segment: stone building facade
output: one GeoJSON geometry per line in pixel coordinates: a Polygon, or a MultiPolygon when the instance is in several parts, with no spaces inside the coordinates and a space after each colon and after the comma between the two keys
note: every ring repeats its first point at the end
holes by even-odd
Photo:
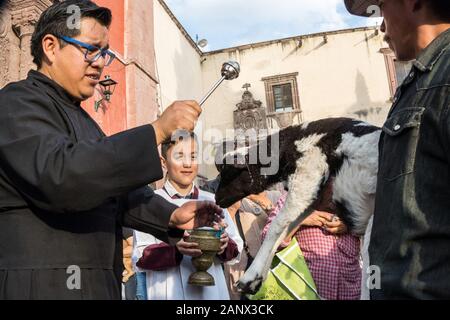
{"type": "MultiPolygon", "coordinates": [[[[155,42],[156,62],[160,83],[157,94],[164,99],[163,107],[171,100],[184,99],[200,99],[219,78],[222,64],[229,60],[235,60],[241,64],[241,73],[238,79],[224,82],[204,105],[198,128],[203,144],[203,154],[209,154],[208,159],[213,158],[215,151],[214,142],[227,135],[227,131],[235,129],[266,128],[276,130],[290,125],[322,118],[344,116],[360,119],[379,126],[383,123],[390,107],[393,94],[410,66],[396,61],[387,44],[383,40],[383,35],[376,27],[364,27],[305,35],[250,44],[208,52],[201,52],[197,46],[163,0],[157,0],[155,4],[155,42]]],[[[203,177],[213,178],[217,173],[214,165],[205,160],[200,169],[203,177]]]]}
{"type": "Polygon", "coordinates": [[[30,48],[31,42],[31,37],[35,26],[42,12],[54,2],[51,0],[8,0],[3,6],[0,13],[0,88],[10,82],[19,80],[25,78],[29,70],[35,67],[32,61],[30,48]]]}
{"type": "MultiPolygon", "coordinates": [[[[110,34],[110,46],[117,55],[116,61],[103,72],[118,83],[110,101],[105,100],[104,89],[99,87],[94,97],[82,104],[108,135],[154,121],[173,100],[200,100],[204,94],[219,77],[222,64],[229,60],[237,60],[241,65],[241,74],[237,80],[225,82],[205,104],[198,128],[205,152],[214,155],[214,147],[207,149],[213,136],[225,136],[228,129],[277,129],[293,124],[334,116],[345,116],[357,118],[379,125],[383,123],[396,88],[408,70],[409,64],[397,63],[378,29],[365,27],[279,39],[209,52],[202,52],[163,0],[96,0],[95,2],[111,9],[114,16],[110,34]]],[[[0,88],[10,82],[25,78],[28,70],[35,67],[32,62],[30,50],[30,40],[36,23],[41,13],[56,0],[3,0],[7,4],[1,8],[0,21],[0,88]]],[[[211,179],[217,174],[213,164],[202,164],[201,175],[211,179]]]]}
{"type": "MultiPolygon", "coordinates": [[[[95,96],[82,104],[85,109],[99,124],[108,135],[154,121],[157,117],[159,109],[156,99],[156,87],[158,82],[155,72],[154,60],[153,21],[153,0],[95,0],[97,4],[110,8],[113,13],[113,21],[110,32],[110,44],[112,49],[117,55],[115,62],[104,70],[104,74],[118,82],[110,101],[105,101],[104,88],[99,87],[95,96]],[[101,100],[97,112],[94,105],[101,100]]],[[[0,13],[0,88],[10,82],[24,79],[30,69],[35,69],[30,50],[32,34],[41,13],[55,1],[60,0],[5,0],[0,13]]]]}

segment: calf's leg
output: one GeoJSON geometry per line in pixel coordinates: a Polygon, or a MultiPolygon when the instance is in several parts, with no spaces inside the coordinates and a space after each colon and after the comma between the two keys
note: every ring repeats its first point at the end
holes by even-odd
{"type": "Polygon", "coordinates": [[[274,220],[262,245],[255,259],[250,267],[237,284],[238,289],[246,293],[256,293],[267,276],[272,261],[277,249],[285,237],[298,227],[303,220],[311,213],[310,207],[318,195],[322,184],[328,175],[328,167],[325,156],[318,147],[313,146],[306,150],[302,150],[303,155],[297,162],[297,169],[295,173],[289,177],[288,185],[289,191],[284,207],[274,220]]]}

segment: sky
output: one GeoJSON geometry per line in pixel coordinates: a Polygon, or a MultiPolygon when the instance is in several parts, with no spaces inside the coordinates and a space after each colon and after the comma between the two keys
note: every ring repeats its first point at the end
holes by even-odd
{"type": "Polygon", "coordinates": [[[361,18],[350,15],[346,10],[342,0],[164,0],[195,41],[198,34],[199,39],[208,39],[208,45],[202,51],[208,51],[232,47],[245,44],[313,33],[380,24],[380,18],[361,18]]]}

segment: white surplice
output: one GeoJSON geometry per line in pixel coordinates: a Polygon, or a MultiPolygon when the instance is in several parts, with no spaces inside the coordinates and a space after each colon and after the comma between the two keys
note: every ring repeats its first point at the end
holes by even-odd
{"type": "MultiPolygon", "coordinates": [[[[173,267],[163,271],[156,271],[142,270],[135,266],[136,270],[142,272],[146,273],[147,296],[148,300],[228,300],[230,299],[222,266],[220,260],[216,258],[214,264],[210,267],[208,271],[215,279],[215,286],[205,287],[192,286],[188,284],[188,279],[191,273],[196,272],[191,262],[191,257],[187,256],[183,256],[180,266],[173,267]]],[[[141,257],[145,248],[150,245],[162,242],[150,234],[134,231],[134,249],[133,258],[134,264],[141,257]]],[[[226,231],[230,237],[237,245],[239,252],[242,252],[243,246],[243,242],[233,221],[226,210],[224,210],[225,220],[228,225],[226,231]]],[[[163,197],[169,201],[179,206],[189,201],[197,201],[186,199],[171,199],[176,192],[170,182],[166,182],[165,189],[156,190],[155,193],[163,197]]],[[[199,190],[199,195],[198,200],[205,200],[214,201],[214,195],[205,191],[199,190]]],[[[239,256],[226,263],[231,265],[239,262],[240,254],[239,256]]]]}

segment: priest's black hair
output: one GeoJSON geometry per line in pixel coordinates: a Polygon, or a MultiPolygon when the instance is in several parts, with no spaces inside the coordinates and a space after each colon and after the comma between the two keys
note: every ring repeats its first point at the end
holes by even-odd
{"type": "MultiPolygon", "coordinates": [[[[78,36],[81,32],[80,28],[74,27],[74,20],[73,22],[75,11],[72,9],[76,8],[76,15],[79,11],[80,18],[93,18],[99,22],[102,25],[109,28],[112,21],[112,14],[109,8],[101,7],[89,0],[67,0],[62,2],[57,1],[42,13],[39,20],[36,25],[35,30],[32,36],[31,45],[31,53],[34,58],[33,61],[39,68],[42,66],[42,61],[44,57],[44,53],[42,45],[42,40],[46,35],[51,34],[58,37],[66,36],[71,38],[78,36]]],[[[63,41],[59,41],[62,47],[66,44],[63,41]]]]}

